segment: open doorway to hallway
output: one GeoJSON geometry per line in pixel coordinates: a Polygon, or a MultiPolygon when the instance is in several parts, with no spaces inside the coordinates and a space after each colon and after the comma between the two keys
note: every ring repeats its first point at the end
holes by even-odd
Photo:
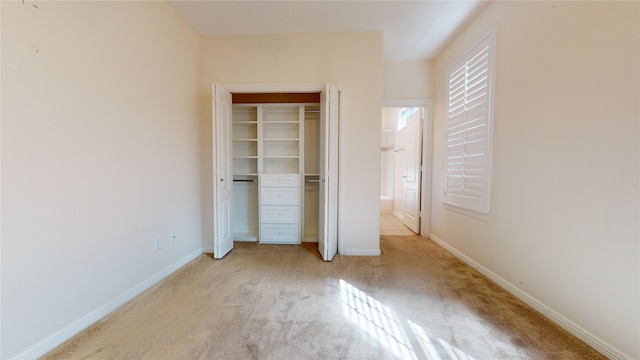
{"type": "Polygon", "coordinates": [[[380,235],[404,235],[421,234],[426,237],[429,233],[430,201],[430,178],[424,178],[430,176],[431,136],[430,122],[426,121],[428,116],[429,102],[417,106],[409,102],[404,106],[383,107],[381,117],[381,152],[380,191],[380,235]]]}
{"type": "Polygon", "coordinates": [[[403,224],[401,219],[392,213],[386,212],[380,212],[380,235],[415,235],[415,233],[409,229],[403,224]]]}

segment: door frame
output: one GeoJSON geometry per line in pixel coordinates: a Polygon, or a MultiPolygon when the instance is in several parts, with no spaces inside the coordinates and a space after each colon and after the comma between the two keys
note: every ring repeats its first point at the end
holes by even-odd
{"type": "Polygon", "coordinates": [[[425,109],[425,117],[422,129],[422,164],[423,170],[422,175],[420,200],[421,204],[420,235],[424,237],[429,237],[430,233],[431,219],[432,178],[433,128],[433,107],[434,101],[431,99],[388,99],[382,101],[381,108],[392,107],[420,107],[425,109]]]}
{"type": "MultiPolygon", "coordinates": [[[[338,91],[339,99],[338,119],[343,120],[343,108],[346,84],[338,82],[315,82],[311,83],[217,83],[231,93],[279,93],[290,92],[309,93],[322,92],[326,90],[326,85],[330,83],[335,85],[338,91]]],[[[340,135],[344,133],[344,121],[339,121],[338,126],[338,147],[337,151],[338,155],[337,204],[337,230],[338,254],[344,254],[341,250],[342,227],[340,225],[344,220],[343,218],[344,214],[340,211],[342,203],[344,204],[343,192],[340,190],[344,188],[343,164],[345,163],[342,149],[344,149],[343,142],[345,141],[343,136],[340,135]]]]}

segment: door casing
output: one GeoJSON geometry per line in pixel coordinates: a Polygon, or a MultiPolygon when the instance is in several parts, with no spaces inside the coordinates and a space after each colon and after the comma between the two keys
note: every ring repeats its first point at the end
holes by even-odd
{"type": "MultiPolygon", "coordinates": [[[[273,93],[296,92],[300,93],[309,92],[321,92],[325,91],[327,87],[327,83],[267,83],[245,84],[221,83],[220,85],[228,91],[232,93],[273,93]]],[[[339,122],[337,131],[338,135],[338,148],[337,155],[338,167],[337,192],[338,190],[337,201],[337,205],[336,209],[338,214],[337,223],[337,238],[341,239],[341,229],[340,224],[343,220],[343,216],[339,210],[343,195],[340,189],[343,188],[343,181],[339,174],[343,163],[343,156],[339,150],[342,146],[343,139],[338,134],[343,133],[343,122],[339,122]]],[[[340,99],[338,102],[343,103],[342,101],[346,87],[344,83],[332,83],[337,88],[340,99]]],[[[343,246],[338,240],[338,253],[342,253],[343,246]]],[[[337,114],[339,119],[342,118],[342,106],[337,114]]]]}
{"type": "Polygon", "coordinates": [[[422,131],[422,161],[423,171],[421,185],[422,189],[421,194],[421,207],[422,211],[420,223],[420,235],[427,238],[430,234],[431,216],[432,180],[432,168],[433,124],[433,105],[434,101],[431,99],[393,99],[382,101],[382,107],[423,107],[425,110],[425,118],[422,131]]]}

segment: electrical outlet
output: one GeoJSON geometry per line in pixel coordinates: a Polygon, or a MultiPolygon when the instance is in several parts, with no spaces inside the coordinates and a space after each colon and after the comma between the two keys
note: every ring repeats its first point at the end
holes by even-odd
{"type": "Polygon", "coordinates": [[[170,232],[169,235],[169,242],[172,244],[176,242],[177,237],[175,232],[170,232]]]}
{"type": "Polygon", "coordinates": [[[158,235],[154,240],[154,247],[155,251],[157,251],[161,249],[161,239],[158,235]]]}

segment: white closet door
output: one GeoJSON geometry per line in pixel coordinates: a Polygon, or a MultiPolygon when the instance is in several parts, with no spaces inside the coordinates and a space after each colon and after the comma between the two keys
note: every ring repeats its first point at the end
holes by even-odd
{"type": "Polygon", "coordinates": [[[338,180],[338,128],[339,106],[339,92],[334,84],[327,84],[325,90],[321,92],[320,141],[320,176],[319,199],[319,251],[324,261],[331,261],[337,252],[337,204],[338,194],[337,190],[338,180]]]}
{"type": "Polygon", "coordinates": [[[214,144],[213,149],[214,176],[213,197],[214,207],[213,211],[214,221],[214,258],[219,259],[223,257],[233,249],[232,213],[233,194],[232,163],[232,153],[231,149],[232,143],[231,125],[232,115],[232,100],[231,93],[221,86],[216,84],[213,88],[212,111],[213,122],[212,127],[214,144]]]}

